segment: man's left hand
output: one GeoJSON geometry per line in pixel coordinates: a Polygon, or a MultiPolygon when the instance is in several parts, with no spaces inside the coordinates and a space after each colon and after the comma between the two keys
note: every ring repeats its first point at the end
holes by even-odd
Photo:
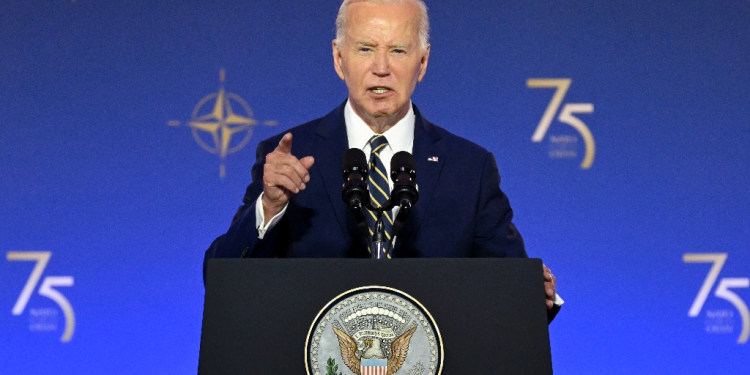
{"type": "Polygon", "coordinates": [[[543,265],[545,293],[546,295],[546,304],[548,309],[552,309],[554,302],[556,299],[556,278],[549,269],[544,265],[543,265]]]}

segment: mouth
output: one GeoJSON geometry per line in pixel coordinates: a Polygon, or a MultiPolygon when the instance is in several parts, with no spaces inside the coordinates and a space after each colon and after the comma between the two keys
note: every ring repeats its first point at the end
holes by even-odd
{"type": "Polygon", "coordinates": [[[374,93],[379,95],[381,94],[385,94],[393,90],[387,87],[373,87],[368,90],[374,93]]]}

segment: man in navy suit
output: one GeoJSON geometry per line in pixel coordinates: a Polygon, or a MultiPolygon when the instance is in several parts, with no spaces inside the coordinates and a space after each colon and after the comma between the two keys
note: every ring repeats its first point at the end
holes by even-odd
{"type": "MultiPolygon", "coordinates": [[[[415,157],[420,199],[412,210],[390,253],[394,257],[527,257],[523,241],[512,221],[513,214],[506,196],[499,188],[500,178],[493,155],[483,148],[428,122],[411,102],[412,92],[425,75],[431,48],[427,42],[429,26],[426,8],[421,0],[396,0],[390,1],[344,0],[337,19],[337,36],[332,45],[335,71],[347,85],[349,93],[347,101],[324,117],[299,126],[259,143],[252,173],[253,179],[227,233],[217,238],[206,252],[204,263],[204,277],[207,259],[235,257],[369,257],[367,245],[351,213],[341,197],[342,175],[341,162],[344,152],[350,148],[360,148],[368,155],[372,150],[368,142],[374,135],[383,135],[389,141],[378,153],[386,169],[393,154],[400,151],[410,152],[415,157]]],[[[556,280],[545,266],[544,273],[548,309],[554,309],[556,280]]]]}

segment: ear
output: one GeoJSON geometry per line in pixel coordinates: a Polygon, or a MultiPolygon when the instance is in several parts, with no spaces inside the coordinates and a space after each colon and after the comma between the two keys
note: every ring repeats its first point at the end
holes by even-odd
{"type": "Polygon", "coordinates": [[[418,77],[417,82],[421,82],[426,72],[427,67],[430,54],[430,50],[431,46],[428,42],[424,53],[422,56],[420,63],[420,69],[418,77]]]}
{"type": "Polygon", "coordinates": [[[342,66],[342,59],[341,52],[338,47],[337,40],[334,39],[332,43],[332,51],[333,57],[334,67],[340,79],[344,80],[344,74],[342,66]]]}

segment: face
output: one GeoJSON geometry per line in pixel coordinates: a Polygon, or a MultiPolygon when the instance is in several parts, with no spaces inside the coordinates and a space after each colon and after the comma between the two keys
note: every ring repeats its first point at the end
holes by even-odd
{"type": "Polygon", "coordinates": [[[344,80],[348,88],[350,102],[355,112],[371,126],[383,131],[405,116],[409,109],[410,98],[417,84],[424,77],[429,56],[429,44],[424,52],[420,49],[419,36],[419,18],[417,6],[410,2],[382,4],[360,2],[349,5],[346,34],[341,47],[334,40],[333,51],[335,68],[340,78],[344,80]]]}

